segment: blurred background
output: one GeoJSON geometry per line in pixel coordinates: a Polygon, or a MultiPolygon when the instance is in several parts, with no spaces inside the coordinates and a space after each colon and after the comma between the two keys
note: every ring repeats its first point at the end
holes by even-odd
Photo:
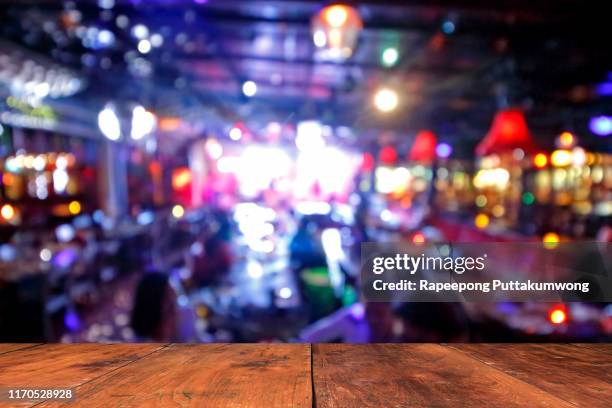
{"type": "Polygon", "coordinates": [[[146,0],[21,1],[1,0],[0,9],[0,341],[97,342],[171,341],[190,342],[610,341],[612,332],[612,305],[597,303],[362,303],[358,291],[361,242],[563,242],[612,239],[612,54],[606,30],[610,15],[580,1],[368,1],[336,3],[318,1],[146,0]]]}

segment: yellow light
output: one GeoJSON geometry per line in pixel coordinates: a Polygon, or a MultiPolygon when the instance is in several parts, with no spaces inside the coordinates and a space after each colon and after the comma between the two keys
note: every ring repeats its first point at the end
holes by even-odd
{"type": "Polygon", "coordinates": [[[559,146],[561,147],[565,147],[565,148],[573,146],[575,139],[573,134],[569,132],[565,131],[559,136],[559,146]]]}
{"type": "Polygon", "coordinates": [[[172,211],[172,213],[173,217],[178,219],[179,218],[183,217],[184,213],[185,212],[183,207],[182,206],[177,204],[178,205],[173,206],[172,211]]]}
{"type": "Polygon", "coordinates": [[[374,97],[374,103],[377,109],[383,112],[389,112],[395,109],[399,102],[398,96],[396,92],[392,90],[384,88],[377,91],[374,97]]]}
{"type": "Polygon", "coordinates": [[[343,26],[347,22],[348,18],[348,13],[345,5],[333,5],[326,8],[324,12],[324,17],[328,24],[332,27],[338,28],[343,26]]]}
{"type": "Polygon", "coordinates": [[[498,218],[503,216],[505,213],[505,209],[501,204],[497,204],[491,210],[493,215],[498,218]]]}
{"type": "Polygon", "coordinates": [[[68,209],[70,213],[70,214],[75,215],[79,214],[81,211],[81,204],[77,201],[73,201],[69,203],[68,209]]]}
{"type": "Polygon", "coordinates": [[[551,157],[551,161],[552,165],[558,167],[562,167],[570,165],[572,162],[572,154],[570,151],[566,150],[556,150],[552,153],[551,157]]]}
{"type": "Polygon", "coordinates": [[[549,316],[549,320],[554,324],[560,324],[564,323],[567,319],[567,315],[565,311],[564,310],[559,308],[555,308],[550,312],[549,316]]]}
{"type": "Polygon", "coordinates": [[[179,190],[185,188],[191,183],[192,179],[192,175],[191,171],[187,168],[183,167],[184,168],[177,169],[173,172],[172,179],[172,185],[175,190],[179,190]]]}
{"type": "Polygon", "coordinates": [[[546,166],[548,162],[548,159],[545,153],[539,153],[534,156],[534,165],[538,168],[542,168],[546,166]]]}
{"type": "Polygon", "coordinates": [[[560,242],[560,237],[558,234],[551,232],[544,234],[542,241],[543,241],[545,247],[549,249],[553,249],[557,247],[559,242],[560,242]]]}
{"type": "Polygon", "coordinates": [[[0,213],[5,220],[11,220],[15,215],[15,211],[14,207],[9,204],[4,204],[0,210],[0,213]]]}
{"type": "Polygon", "coordinates": [[[481,214],[476,215],[474,222],[476,227],[480,229],[484,229],[488,226],[490,221],[489,217],[485,214],[481,214]]]}

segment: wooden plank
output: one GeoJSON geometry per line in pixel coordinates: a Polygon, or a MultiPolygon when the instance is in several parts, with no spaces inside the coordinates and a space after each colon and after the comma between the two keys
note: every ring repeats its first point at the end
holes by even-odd
{"type": "Polygon", "coordinates": [[[358,346],[332,344],[313,346],[313,366],[316,407],[458,407],[484,407],[567,407],[572,405],[538,388],[491,367],[457,350],[434,344],[382,344],[358,346]]]}
{"type": "Polygon", "coordinates": [[[40,344],[38,343],[0,343],[0,355],[3,354],[22,349],[34,347],[40,344]]]}
{"type": "MultiPolygon", "coordinates": [[[[77,401],[80,406],[114,406],[131,407],[154,406],[187,406],[213,408],[225,407],[283,407],[310,408],[312,391],[310,369],[310,346],[297,344],[269,344],[191,345],[185,344],[170,346],[122,369],[77,388],[77,401]]],[[[40,407],[60,406],[55,403],[42,403],[40,407]]]]}
{"type": "Polygon", "coordinates": [[[599,407],[609,407],[612,400],[612,355],[605,353],[609,346],[591,348],[565,344],[457,344],[450,347],[460,350],[492,367],[496,368],[523,381],[534,385],[560,398],[580,406],[599,407]]]}
{"type": "MultiPolygon", "coordinates": [[[[128,364],[164,347],[158,344],[76,344],[72,345],[62,344],[53,344],[27,348],[0,355],[0,387],[19,388],[74,388],[128,364]]],[[[31,406],[33,402],[26,403],[10,406],[31,406]]]]}
{"type": "Polygon", "coordinates": [[[572,343],[573,346],[584,348],[587,348],[597,352],[612,355],[612,343],[572,343]]]}

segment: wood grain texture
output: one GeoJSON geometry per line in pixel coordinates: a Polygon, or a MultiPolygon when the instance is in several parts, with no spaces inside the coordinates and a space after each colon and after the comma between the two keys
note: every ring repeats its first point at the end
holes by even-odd
{"type": "Polygon", "coordinates": [[[488,365],[504,372],[523,381],[534,385],[564,400],[580,406],[595,407],[610,407],[612,403],[612,356],[604,352],[608,347],[582,347],[578,345],[558,344],[463,344],[451,346],[488,365]]]}
{"type": "Polygon", "coordinates": [[[40,344],[36,343],[0,343],[0,355],[3,354],[22,349],[34,347],[40,344]]]}
{"type": "Polygon", "coordinates": [[[612,343],[572,343],[571,345],[573,346],[590,349],[596,352],[603,353],[610,355],[612,355],[612,343]]]}
{"type": "Polygon", "coordinates": [[[313,372],[317,407],[513,407],[568,407],[572,405],[536,387],[478,361],[460,351],[436,344],[383,344],[359,346],[357,345],[313,345],[313,372]]]}
{"type": "MultiPolygon", "coordinates": [[[[277,407],[308,408],[312,406],[311,394],[310,346],[294,344],[233,344],[229,345],[173,345],[103,377],[77,388],[78,405],[84,407],[158,407],[233,407],[266,408],[277,407]]],[[[40,407],[62,406],[55,403],[42,403],[40,407]]]]}
{"type": "Polygon", "coordinates": [[[0,387],[74,388],[78,397],[73,403],[47,402],[24,402],[20,405],[0,403],[0,407],[55,407],[59,406],[106,407],[192,406],[197,407],[407,407],[523,407],[608,407],[612,398],[612,345],[556,344],[473,344],[317,345],[289,344],[248,344],[186,345],[128,344],[28,345],[2,344],[0,348],[0,387]]]}
{"type": "MultiPolygon", "coordinates": [[[[120,345],[98,344],[78,344],[72,345],[54,344],[25,348],[0,355],[0,387],[21,388],[73,388],[99,377],[155,351],[164,346],[157,344],[124,344],[120,345]]],[[[28,403],[24,402],[20,405],[14,404],[9,406],[33,406],[32,402],[28,403]]],[[[9,405],[1,403],[0,407],[9,405]]]]}

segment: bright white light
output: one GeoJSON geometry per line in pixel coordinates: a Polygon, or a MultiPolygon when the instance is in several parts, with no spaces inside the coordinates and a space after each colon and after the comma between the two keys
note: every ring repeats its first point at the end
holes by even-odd
{"type": "Polygon", "coordinates": [[[505,188],[508,183],[510,178],[510,174],[506,169],[500,168],[494,169],[483,169],[478,171],[474,177],[473,182],[474,186],[478,188],[493,187],[497,187],[501,189],[505,188]]]}
{"type": "Polygon", "coordinates": [[[97,36],[97,40],[100,44],[101,45],[106,47],[111,45],[115,42],[115,37],[113,33],[109,30],[102,30],[98,32],[97,36]]]}
{"type": "Polygon", "coordinates": [[[185,213],[184,207],[178,204],[176,205],[174,205],[171,211],[172,212],[172,216],[177,219],[182,218],[185,213]]]}
{"type": "Polygon", "coordinates": [[[240,157],[235,157],[228,156],[226,157],[222,157],[218,159],[217,164],[217,168],[219,172],[224,173],[234,173],[238,171],[240,164],[240,157]]]}
{"type": "Polygon", "coordinates": [[[325,147],[325,141],[322,135],[322,127],[319,121],[306,121],[298,123],[296,140],[295,142],[298,149],[303,152],[312,152],[320,150],[325,147]]]}
{"type": "Polygon", "coordinates": [[[263,275],[263,269],[262,264],[256,261],[252,260],[247,263],[247,272],[250,277],[254,279],[258,279],[262,277],[263,275]]]}
{"type": "Polygon", "coordinates": [[[38,155],[33,161],[33,168],[38,171],[42,171],[45,167],[46,163],[44,156],[40,155],[38,155]]]}
{"type": "Polygon", "coordinates": [[[63,242],[68,242],[72,240],[74,238],[75,234],[75,229],[69,224],[63,224],[59,226],[58,226],[55,231],[58,241],[63,242]]]}
{"type": "Polygon", "coordinates": [[[313,41],[315,45],[315,46],[320,48],[325,47],[326,43],[327,43],[326,36],[323,30],[318,30],[314,32],[313,37],[313,41]]]}
{"type": "Polygon", "coordinates": [[[392,48],[391,47],[385,49],[382,54],[382,61],[384,65],[389,67],[390,66],[395,65],[399,58],[399,53],[397,49],[396,48],[392,48]]]}
{"type": "Polygon", "coordinates": [[[149,34],[149,30],[148,29],[145,25],[141,24],[136,24],[132,29],[132,35],[136,38],[141,40],[146,38],[149,34]]]}
{"type": "Polygon", "coordinates": [[[325,17],[330,26],[337,28],[342,27],[346,22],[348,18],[348,14],[345,6],[341,5],[333,5],[326,9],[325,17]]]}
{"type": "Polygon", "coordinates": [[[110,140],[115,141],[119,139],[121,135],[121,131],[120,124],[119,120],[112,106],[108,105],[98,114],[98,126],[103,135],[110,140]]]}
{"type": "Polygon", "coordinates": [[[313,160],[311,171],[316,174],[322,191],[325,193],[341,193],[353,179],[355,171],[355,165],[349,156],[343,151],[337,148],[329,147],[323,150],[320,154],[319,160],[313,160]]]}
{"type": "Polygon", "coordinates": [[[50,91],[50,86],[49,84],[45,82],[41,82],[34,87],[34,93],[37,97],[42,99],[48,95],[50,91]]]}
{"type": "Polygon", "coordinates": [[[56,167],[57,169],[61,169],[63,170],[67,168],[68,162],[65,156],[58,156],[56,160],[56,167]]]}
{"type": "Polygon", "coordinates": [[[131,136],[133,140],[139,140],[141,139],[155,130],[157,125],[157,120],[154,114],[146,110],[143,106],[138,106],[133,109],[132,113],[131,136]]]}
{"type": "Polygon", "coordinates": [[[280,298],[285,299],[289,299],[292,295],[292,291],[291,289],[287,287],[284,287],[280,289],[278,293],[280,298]]]}
{"type": "Polygon", "coordinates": [[[320,214],[325,215],[329,214],[331,210],[331,206],[326,202],[299,202],[296,207],[296,211],[301,214],[306,215],[320,214]]]}
{"type": "Polygon", "coordinates": [[[287,176],[290,170],[292,164],[292,160],[285,151],[277,148],[269,148],[255,145],[247,147],[241,155],[239,166],[236,173],[239,183],[240,192],[245,196],[252,197],[262,190],[268,188],[273,180],[277,180],[287,176]]]}
{"type": "Polygon", "coordinates": [[[339,230],[335,228],[330,228],[324,230],[321,235],[321,239],[323,248],[329,260],[334,261],[340,260],[344,258],[344,253],[342,247],[341,235],[339,230]]]}
{"type": "Polygon", "coordinates": [[[256,94],[257,90],[257,86],[255,82],[250,80],[245,82],[244,82],[242,86],[242,91],[245,96],[250,97],[254,96],[256,94]]]}
{"type": "Polygon", "coordinates": [[[389,222],[393,219],[393,215],[391,211],[388,209],[384,209],[380,214],[380,216],[381,220],[385,222],[389,222]]]}
{"type": "Polygon", "coordinates": [[[143,54],[146,54],[150,52],[151,48],[151,43],[149,40],[143,39],[138,42],[138,46],[137,47],[139,52],[143,54]]]}
{"type": "Polygon", "coordinates": [[[67,184],[68,186],[68,173],[66,173],[66,170],[60,169],[56,169],[53,173],[53,189],[57,193],[63,193],[66,189],[67,184]]]}
{"type": "Polygon", "coordinates": [[[377,109],[383,112],[389,112],[393,110],[398,106],[399,100],[396,92],[392,90],[388,89],[380,89],[375,95],[374,99],[374,103],[377,109]]]}
{"type": "Polygon", "coordinates": [[[164,40],[162,35],[157,33],[156,33],[152,35],[151,34],[150,41],[151,45],[155,47],[159,47],[162,45],[163,45],[164,40]]]}
{"type": "Polygon", "coordinates": [[[52,252],[47,248],[43,248],[40,252],[39,255],[41,260],[45,262],[49,262],[51,260],[52,256],[52,252]]]}
{"type": "Polygon", "coordinates": [[[223,154],[223,147],[216,139],[212,138],[207,140],[205,144],[205,148],[207,152],[211,158],[216,160],[220,158],[223,154]]]}
{"type": "Polygon", "coordinates": [[[237,141],[241,139],[243,134],[242,133],[241,129],[237,128],[238,127],[234,127],[230,130],[229,134],[230,138],[235,141],[237,141]]]}
{"type": "Polygon", "coordinates": [[[409,170],[403,167],[399,167],[394,169],[387,167],[378,167],[375,172],[376,180],[376,186],[379,193],[388,194],[398,190],[406,189],[408,186],[412,177],[409,170]]]}
{"type": "Polygon", "coordinates": [[[268,132],[275,135],[280,134],[282,130],[282,127],[280,123],[276,122],[270,122],[267,126],[267,132],[268,132]]]}
{"type": "Polygon", "coordinates": [[[572,151],[572,162],[575,167],[580,167],[584,165],[586,161],[586,153],[584,149],[580,147],[575,147],[572,151]]]}

